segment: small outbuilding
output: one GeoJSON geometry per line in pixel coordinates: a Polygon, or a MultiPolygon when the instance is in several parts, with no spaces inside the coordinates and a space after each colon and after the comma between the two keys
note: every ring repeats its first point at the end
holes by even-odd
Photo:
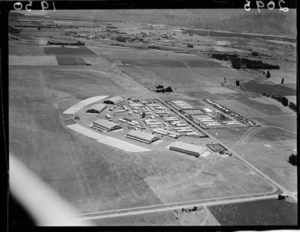
{"type": "Polygon", "coordinates": [[[210,148],[213,152],[223,152],[228,150],[220,144],[216,143],[218,144],[212,143],[214,144],[206,144],[206,146],[210,148]]]}

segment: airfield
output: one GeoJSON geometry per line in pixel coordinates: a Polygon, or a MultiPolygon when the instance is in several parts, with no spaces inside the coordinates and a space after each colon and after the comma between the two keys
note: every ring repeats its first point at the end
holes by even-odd
{"type": "MultiPolygon", "coordinates": [[[[18,36],[20,40],[9,40],[9,150],[81,213],[77,216],[81,220],[89,220],[96,225],[224,225],[217,206],[229,215],[232,208],[224,207],[229,204],[255,204],[256,200],[276,199],[279,194],[286,194],[293,199],[293,203],[275,204],[273,211],[286,207],[292,218],[297,217],[295,206],[297,202],[297,168],[288,162],[289,155],[297,152],[297,134],[296,113],[275,100],[264,96],[250,83],[272,88],[274,93],[296,99],[296,69],[295,50],[286,60],[277,55],[287,48],[283,44],[260,40],[251,40],[240,38],[222,38],[183,34],[167,27],[147,29],[140,25],[115,24],[118,30],[128,33],[151,32],[159,34],[169,33],[176,38],[171,45],[168,39],[152,42],[161,49],[140,49],[145,45],[134,42],[115,46],[116,41],[105,38],[96,39],[76,38],[86,44],[82,46],[47,45],[48,40],[75,40],[72,36],[63,34],[68,30],[81,31],[88,30],[95,34],[106,26],[91,28],[88,21],[76,21],[78,29],[64,28],[23,28],[18,36]],[[126,99],[134,98],[140,101],[156,100],[184,122],[189,123],[194,130],[209,135],[205,138],[183,136],[177,139],[159,135],[160,143],[147,144],[127,138],[128,126],[117,121],[121,116],[113,116],[113,122],[121,124],[123,130],[116,132],[100,132],[91,129],[89,125],[95,120],[104,118],[109,109],[98,115],[87,114],[86,109],[95,103],[100,103],[112,96],[122,96],[126,99]],[[247,125],[203,128],[167,102],[185,100],[197,109],[209,108],[217,110],[203,101],[209,99],[255,123],[255,127],[247,125]],[[280,64],[281,69],[272,71],[271,79],[266,79],[262,73],[256,70],[238,70],[231,68],[228,62],[216,60],[207,55],[207,51],[235,51],[249,55],[249,48],[272,47],[272,54],[265,54],[269,63],[280,64]],[[203,145],[211,153],[206,157],[196,157],[170,150],[167,146],[178,140],[197,145],[203,145]],[[220,143],[234,155],[225,157],[207,147],[208,143],[220,143]],[[173,92],[157,93],[154,88],[159,85],[172,86],[173,92]],[[188,48],[182,44],[187,42],[194,43],[194,48],[188,48]],[[201,207],[195,211],[182,211],[194,206],[201,207]],[[237,88],[234,84],[237,79],[243,88],[237,88]],[[286,82],[279,86],[283,74],[286,82]],[[228,83],[222,85],[225,76],[228,83]],[[202,50],[197,55],[193,50],[202,50]]],[[[288,218],[279,223],[293,225],[296,221],[288,218]]],[[[230,219],[230,225],[243,224],[230,219]]],[[[274,214],[266,209],[272,221],[274,214]]],[[[263,223],[249,220],[253,225],[263,223]]],[[[232,211],[237,212],[239,207],[233,207],[232,211]]],[[[126,111],[122,117],[130,117],[126,111]]],[[[141,120],[138,114],[134,118],[141,120]]]]}

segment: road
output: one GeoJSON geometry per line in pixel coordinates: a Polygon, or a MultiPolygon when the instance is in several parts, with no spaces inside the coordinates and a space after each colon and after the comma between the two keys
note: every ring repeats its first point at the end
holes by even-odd
{"type": "MultiPolygon", "coordinates": [[[[249,201],[277,198],[278,194],[268,195],[271,193],[266,193],[262,194],[254,194],[242,196],[229,197],[234,199],[229,199],[221,198],[217,199],[217,198],[204,201],[203,200],[188,202],[179,203],[157,206],[152,206],[139,208],[119,210],[112,211],[98,212],[87,214],[82,214],[77,216],[84,218],[83,220],[112,217],[141,214],[155,212],[171,210],[196,206],[207,206],[214,205],[235,203],[249,201]]],[[[255,172],[260,176],[273,187],[272,193],[276,192],[278,188],[282,194],[287,194],[291,193],[281,185],[276,182],[264,173],[258,169],[252,164],[232,150],[212,135],[211,135],[206,132],[198,125],[184,115],[179,112],[176,108],[171,105],[169,105],[153,93],[143,86],[136,81],[110,62],[100,55],[98,55],[101,59],[112,67],[117,70],[124,76],[135,83],[147,92],[156,99],[163,105],[167,107],[177,114],[178,116],[198,130],[210,137],[223,146],[229,151],[241,162],[251,170],[255,172]]],[[[296,200],[295,198],[295,194],[291,194],[291,197],[296,200]]],[[[92,50],[92,47],[89,48],[92,50]]]]}
{"type": "MultiPolygon", "coordinates": [[[[276,199],[278,196],[278,194],[271,194],[273,195],[251,196],[247,197],[238,199],[231,199],[225,200],[227,199],[213,200],[215,199],[195,201],[180,203],[168,204],[156,206],[151,206],[136,208],[118,210],[110,211],[102,211],[93,213],[81,214],[76,216],[81,220],[94,220],[96,219],[107,218],[125,216],[136,215],[140,214],[160,212],[174,210],[179,210],[183,208],[193,208],[194,206],[199,207],[206,207],[216,205],[230,204],[246,202],[253,201],[271,199],[276,199]]],[[[236,198],[235,196],[230,198],[236,198]]]]}

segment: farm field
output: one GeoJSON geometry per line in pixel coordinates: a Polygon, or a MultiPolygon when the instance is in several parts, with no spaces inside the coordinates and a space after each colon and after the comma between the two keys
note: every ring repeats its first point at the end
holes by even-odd
{"type": "MultiPolygon", "coordinates": [[[[97,226],[145,226],[254,225],[295,225],[297,217],[297,203],[275,200],[276,194],[291,194],[297,197],[297,167],[289,163],[289,157],[292,153],[297,154],[297,117],[295,112],[273,99],[261,95],[261,91],[280,95],[296,100],[296,66],[291,57],[292,47],[256,39],[216,37],[184,34],[174,28],[161,25],[124,22],[109,22],[98,20],[91,26],[91,20],[70,20],[66,20],[65,27],[49,28],[24,28],[20,33],[9,35],[9,146],[11,154],[20,160],[76,209],[81,217],[88,218],[97,226]],[[254,51],[261,53],[256,58],[272,64],[280,64],[280,70],[271,70],[272,77],[268,79],[261,73],[268,70],[237,70],[232,68],[230,62],[213,59],[210,54],[215,51],[226,52],[234,51],[247,57],[254,51]],[[169,149],[173,141],[183,142],[204,147],[208,152],[199,156],[193,150],[189,154],[169,149]],[[181,109],[168,102],[183,100],[194,107],[190,113],[204,118],[201,128],[193,123],[181,109]],[[131,119],[138,120],[140,130],[157,136],[159,140],[149,144],[138,139],[127,136],[128,132],[137,128],[131,119]],[[247,124],[245,119],[240,126],[232,119],[227,118],[203,99],[210,99],[236,113],[228,117],[239,118],[238,114],[254,122],[247,124]],[[121,129],[114,131],[97,129],[91,124],[98,119],[105,119],[121,125],[121,129]],[[85,46],[47,45],[47,41],[83,41],[85,46]],[[113,96],[119,96],[124,99],[116,108],[103,100],[113,96]],[[107,104],[100,114],[86,112],[93,104],[107,104]],[[178,135],[160,134],[154,130],[158,125],[167,130],[179,130],[178,135]],[[183,207],[194,204],[202,208],[198,211],[170,210],[179,206],[183,207]],[[211,150],[207,144],[224,146],[226,154],[211,150]],[[157,85],[173,88],[171,92],[156,92],[157,85]],[[223,127],[204,128],[213,121],[221,123],[223,127]],[[148,102],[155,102],[161,105],[155,111],[148,102]],[[155,124],[147,124],[145,118],[160,121],[155,124]],[[121,36],[131,38],[126,42],[122,42],[121,36]],[[284,60],[284,51],[288,51],[290,55],[284,60]],[[110,25],[120,27],[114,30],[109,30],[110,25]],[[281,77],[285,77],[285,83],[280,85],[281,77]],[[166,120],[165,115],[176,117],[166,120]],[[237,79],[242,87],[235,86],[237,79]],[[274,200],[258,200],[270,197],[274,200]],[[205,207],[213,202],[216,206],[205,207]],[[67,27],[73,24],[80,28],[67,27]],[[185,131],[199,132],[193,134],[185,131]]],[[[45,18],[44,24],[54,25],[54,18],[45,18]]],[[[38,25],[35,17],[31,24],[38,25]]],[[[28,22],[14,20],[19,24],[28,22]]]]}
{"type": "Polygon", "coordinates": [[[9,56],[9,64],[12,65],[35,65],[33,66],[43,65],[47,66],[48,65],[53,66],[58,65],[58,63],[55,56],[9,56]]]}
{"type": "Polygon", "coordinates": [[[277,182],[286,188],[290,191],[297,191],[297,185],[294,183],[297,183],[297,168],[288,163],[288,158],[297,148],[297,144],[295,139],[287,140],[281,140],[269,141],[261,139],[249,140],[246,147],[245,144],[241,144],[225,143],[231,148],[253,164],[259,169],[265,173],[277,182]]]}
{"type": "Polygon", "coordinates": [[[150,98],[145,92],[133,83],[115,74],[108,73],[109,68],[104,65],[104,69],[98,71],[87,67],[82,69],[65,69],[58,66],[54,68],[38,66],[34,69],[21,66],[11,66],[10,73],[10,142],[11,152],[19,158],[44,180],[83,213],[141,206],[182,201],[203,199],[238,195],[263,193],[273,191],[272,187],[259,177],[248,174],[247,168],[232,160],[220,160],[216,162],[203,159],[195,163],[193,159],[187,159],[185,155],[178,155],[171,151],[159,152],[133,155],[102,144],[98,144],[87,138],[65,128],[65,119],[61,116],[62,112],[78,101],[101,94],[108,95],[129,93],[129,94],[146,98],[150,98]],[[214,175],[203,174],[201,170],[211,173],[214,175]],[[239,173],[238,180],[235,173],[239,173]],[[28,133],[32,136],[24,136],[28,133]],[[215,194],[211,195],[212,189],[215,194]]]}
{"type": "Polygon", "coordinates": [[[77,56],[78,55],[84,55],[95,56],[95,55],[91,50],[84,46],[79,46],[74,48],[68,47],[64,47],[58,46],[60,47],[48,46],[43,47],[45,55],[46,54],[68,54],[77,56]]]}
{"type": "Polygon", "coordinates": [[[142,226],[146,225],[151,226],[199,226],[203,225],[206,226],[215,225],[219,225],[218,221],[215,218],[208,209],[204,208],[196,211],[187,212],[182,209],[152,213],[148,213],[136,215],[114,217],[110,218],[96,219],[90,220],[97,225],[106,226],[112,225],[121,226],[142,226]]]}
{"type": "Polygon", "coordinates": [[[57,61],[59,65],[86,65],[86,62],[80,57],[75,57],[68,55],[56,55],[57,61]]]}
{"type": "Polygon", "coordinates": [[[235,204],[231,204],[218,206],[210,206],[209,209],[215,217],[220,223],[220,224],[225,226],[242,225],[252,226],[255,225],[265,226],[269,225],[277,225],[286,226],[297,225],[297,204],[292,203],[273,199],[272,200],[268,200],[249,202],[235,204]]]}
{"type": "Polygon", "coordinates": [[[175,216],[173,212],[157,212],[155,213],[151,213],[139,215],[135,215],[118,217],[107,218],[101,219],[95,219],[90,221],[96,225],[103,226],[112,226],[110,225],[119,226],[146,226],[144,225],[151,226],[174,226],[179,225],[181,224],[177,221],[175,216]]]}

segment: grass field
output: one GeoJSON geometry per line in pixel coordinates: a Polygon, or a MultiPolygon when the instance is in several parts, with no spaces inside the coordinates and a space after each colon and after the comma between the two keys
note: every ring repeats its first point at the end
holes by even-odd
{"type": "Polygon", "coordinates": [[[50,47],[44,46],[46,47],[43,47],[45,55],[46,54],[63,54],[78,55],[84,55],[95,56],[95,55],[91,50],[84,46],[80,46],[76,49],[67,47],[50,47]]]}
{"type": "MultiPolygon", "coordinates": [[[[280,115],[284,115],[289,114],[291,113],[287,113],[281,109],[276,102],[273,103],[275,104],[266,103],[257,101],[255,97],[254,99],[252,98],[240,97],[236,99],[236,100],[243,104],[252,108],[258,111],[263,113],[268,116],[280,115]]],[[[271,99],[275,101],[277,101],[273,99],[271,99]]]]}
{"type": "Polygon", "coordinates": [[[25,44],[24,42],[18,41],[19,42],[14,41],[10,41],[9,44],[9,54],[17,54],[21,55],[25,54],[27,55],[32,54],[36,54],[43,55],[44,53],[44,51],[42,47],[35,44],[25,44]]]}
{"type": "Polygon", "coordinates": [[[57,61],[59,65],[86,65],[86,62],[80,57],[74,57],[70,55],[56,55],[57,61]]]}
{"type": "Polygon", "coordinates": [[[284,201],[275,200],[266,200],[233,204],[224,205],[218,206],[213,206],[209,207],[209,209],[222,226],[227,226],[241,225],[245,226],[264,225],[280,226],[297,225],[297,204],[292,203],[284,201]]]}
{"type": "Polygon", "coordinates": [[[61,117],[54,104],[56,100],[51,88],[48,88],[46,84],[47,80],[43,74],[42,70],[22,69],[13,68],[10,72],[10,123],[9,127],[10,135],[10,150],[30,168],[82,212],[88,212],[109,209],[115,209],[161,203],[140,176],[135,168],[132,167],[131,162],[127,162],[132,168],[126,168],[122,162],[125,156],[119,151],[108,147],[104,145],[96,144],[87,138],[75,136],[72,132],[65,130],[61,117]],[[110,157],[114,157],[115,161],[119,160],[119,165],[115,162],[109,161],[110,157]],[[22,72],[22,77],[17,74],[22,72]]]}
{"type": "Polygon", "coordinates": [[[248,91],[254,92],[259,94],[266,93],[272,95],[291,96],[297,95],[295,90],[290,88],[283,85],[278,85],[280,84],[274,85],[270,85],[255,83],[251,82],[247,82],[242,85],[242,87],[248,91]]]}
{"type": "Polygon", "coordinates": [[[180,225],[180,224],[173,213],[168,211],[166,212],[161,212],[151,213],[139,215],[127,216],[108,218],[91,220],[91,222],[98,226],[108,226],[112,225],[117,226],[146,226],[144,225],[151,226],[173,226],[180,225]]]}
{"type": "Polygon", "coordinates": [[[76,207],[82,212],[90,212],[157,204],[168,202],[203,199],[207,197],[266,192],[271,190],[270,186],[260,178],[248,174],[244,167],[233,161],[227,160],[212,163],[204,159],[197,163],[183,156],[176,155],[170,151],[130,155],[119,150],[95,142],[65,129],[63,117],[59,113],[71,106],[68,102],[106,93],[120,93],[120,89],[112,80],[102,76],[97,72],[55,70],[47,68],[30,69],[25,67],[13,67],[10,71],[10,147],[12,152],[76,207]],[[217,177],[199,173],[202,168],[208,172],[216,173],[217,177]],[[241,183],[235,178],[240,177],[241,183]],[[98,75],[85,75],[89,73],[98,75]]]}
{"type": "MultiPolygon", "coordinates": [[[[269,134],[271,135],[275,135],[273,134],[278,133],[278,135],[283,134],[284,134],[289,138],[293,136],[296,136],[297,130],[297,116],[295,115],[276,115],[278,116],[273,116],[257,118],[251,118],[258,121],[263,123],[263,124],[276,127],[280,127],[281,128],[276,128],[276,131],[272,130],[275,132],[270,131],[270,129],[267,131],[272,133],[269,134]],[[283,130],[279,129],[282,128],[283,130]],[[288,131],[283,131],[286,130],[288,131]]],[[[266,139],[273,139],[274,141],[274,136],[268,136],[270,137],[266,137],[266,139]]]]}
{"type": "MultiPolygon", "coordinates": [[[[9,140],[10,150],[24,163],[82,213],[121,209],[212,198],[264,193],[270,192],[274,189],[265,181],[232,157],[224,159],[215,154],[207,158],[192,159],[168,150],[159,150],[161,145],[153,145],[153,151],[133,154],[99,143],[66,128],[67,124],[74,123],[74,120],[68,119],[61,113],[81,100],[100,95],[121,95],[143,99],[154,98],[150,94],[95,55],[96,53],[108,58],[123,71],[145,86],[151,89],[157,85],[172,86],[174,93],[160,95],[163,99],[170,100],[184,99],[193,100],[208,98],[219,100],[229,99],[229,103],[238,102],[237,109],[243,104],[243,113],[255,112],[257,116],[265,115],[269,116],[288,114],[276,106],[250,99],[245,94],[226,89],[220,89],[224,76],[231,80],[239,79],[245,81],[251,80],[254,76],[224,67],[218,63],[199,56],[157,51],[150,51],[107,46],[100,46],[91,50],[83,45],[78,48],[44,47],[36,45],[27,45],[20,41],[13,41],[10,46],[12,55],[24,56],[50,54],[56,55],[59,65],[54,67],[40,65],[42,61],[31,60],[37,66],[10,66],[9,87],[9,140]],[[93,66],[76,66],[87,60],[92,60],[93,66]]],[[[280,132],[275,128],[270,128],[260,132],[246,144],[236,145],[235,150],[244,157],[279,183],[294,191],[296,187],[296,169],[287,162],[288,155],[296,145],[295,136],[288,132],[280,132]]],[[[95,220],[98,225],[146,225],[180,225],[192,223],[188,217],[179,222],[173,213],[169,212],[129,217],[95,220]]],[[[231,147],[249,128],[231,128],[229,129],[213,129],[208,131],[231,147]]],[[[49,31],[39,32],[39,39],[43,40],[45,35],[49,35],[49,31]]],[[[207,225],[217,223],[212,216],[208,218],[207,225]]],[[[280,123],[275,120],[267,118],[272,124],[280,123]]],[[[29,31],[28,36],[35,37],[34,31],[29,31]]]]}
{"type": "MultiPolygon", "coordinates": [[[[297,187],[297,168],[291,165],[288,161],[288,157],[293,153],[297,146],[296,144],[296,140],[268,141],[263,141],[262,139],[258,139],[255,141],[251,141],[247,142],[247,145],[243,144],[235,145],[232,149],[243,157],[278,183],[285,187],[291,191],[296,191],[297,187]]],[[[227,143],[231,148],[234,144],[227,143]]]]}
{"type": "Polygon", "coordinates": [[[252,117],[267,116],[261,112],[254,109],[239,102],[235,100],[218,100],[216,102],[229,109],[246,117],[252,117]]]}
{"type": "Polygon", "coordinates": [[[47,66],[48,65],[54,65],[52,66],[58,65],[57,61],[55,56],[20,56],[10,55],[9,58],[9,65],[31,65],[29,66],[35,65],[33,66],[43,65],[47,66]]]}
{"type": "Polygon", "coordinates": [[[273,189],[265,183],[267,182],[262,181],[260,177],[250,174],[250,171],[244,166],[232,159],[220,159],[212,161],[208,161],[205,159],[200,159],[199,161],[195,161],[193,166],[189,166],[188,173],[183,165],[178,165],[176,173],[171,170],[172,166],[166,169],[164,173],[160,173],[147,177],[146,181],[151,188],[163,202],[173,202],[189,200],[204,199],[218,197],[223,197],[235,195],[254,194],[254,193],[269,192],[273,189]]]}

